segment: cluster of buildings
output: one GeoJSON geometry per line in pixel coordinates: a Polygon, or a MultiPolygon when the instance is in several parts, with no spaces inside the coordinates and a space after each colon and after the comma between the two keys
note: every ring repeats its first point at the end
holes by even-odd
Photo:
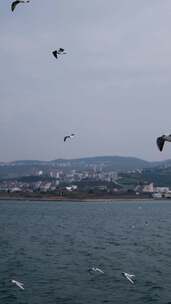
{"type": "Polygon", "coordinates": [[[171,189],[168,187],[157,187],[159,186],[155,187],[154,184],[155,183],[151,183],[149,184],[148,184],[142,187],[142,189],[140,190],[140,187],[136,187],[136,191],[141,191],[144,193],[148,193],[152,195],[152,197],[157,199],[158,197],[158,199],[163,198],[171,198],[171,189]]]}
{"type": "Polygon", "coordinates": [[[56,191],[58,187],[56,182],[52,181],[53,182],[47,181],[36,181],[25,182],[14,180],[9,180],[1,182],[0,183],[0,192],[4,192],[17,193],[21,192],[25,193],[40,192],[49,192],[56,191]]]}
{"type": "Polygon", "coordinates": [[[117,180],[118,176],[117,172],[112,171],[108,172],[104,172],[94,169],[82,171],[76,170],[67,170],[63,169],[47,168],[44,170],[38,170],[34,169],[31,174],[26,175],[28,176],[20,177],[10,178],[0,181],[0,192],[50,192],[64,190],[69,191],[69,192],[78,190],[79,186],[77,184],[87,182],[91,187],[91,182],[96,182],[107,183],[115,182],[117,180]]]}
{"type": "MultiPolygon", "coordinates": [[[[70,169],[65,166],[63,167],[53,168],[48,167],[44,169],[33,168],[32,172],[26,175],[22,176],[18,176],[11,178],[7,178],[0,181],[0,192],[17,193],[40,193],[55,193],[58,195],[63,195],[63,193],[68,193],[75,192],[82,193],[80,192],[89,193],[109,193],[115,195],[121,195],[125,193],[131,193],[137,196],[143,195],[147,195],[154,198],[171,198],[171,189],[168,187],[161,187],[157,186],[152,182],[137,183],[130,186],[130,184],[126,185],[122,182],[124,177],[123,172],[109,171],[103,169],[105,168],[99,168],[93,167],[82,170],[80,169],[70,169]]],[[[125,173],[125,177],[128,179],[137,174],[142,176],[142,170],[133,170],[125,173]]]]}

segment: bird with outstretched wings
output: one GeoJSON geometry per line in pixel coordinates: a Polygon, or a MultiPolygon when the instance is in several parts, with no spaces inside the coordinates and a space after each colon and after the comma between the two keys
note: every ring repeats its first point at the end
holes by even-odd
{"type": "Polygon", "coordinates": [[[71,139],[76,135],[72,133],[71,135],[67,135],[64,137],[64,141],[65,143],[67,139],[71,139]]]}
{"type": "Polygon", "coordinates": [[[57,50],[52,51],[52,53],[57,60],[58,56],[58,55],[62,55],[67,53],[65,52],[64,48],[60,48],[57,50]]]}
{"type": "Polygon", "coordinates": [[[18,281],[14,280],[10,281],[21,289],[24,290],[24,286],[23,288],[24,284],[18,281]]]}
{"type": "Polygon", "coordinates": [[[165,142],[171,142],[171,134],[169,135],[163,135],[157,138],[156,143],[159,150],[162,151],[164,146],[165,142]]]}
{"type": "Polygon", "coordinates": [[[17,1],[12,2],[11,7],[12,12],[13,12],[18,4],[23,3],[28,3],[31,1],[29,0],[25,1],[19,0],[15,0],[17,1]]]}

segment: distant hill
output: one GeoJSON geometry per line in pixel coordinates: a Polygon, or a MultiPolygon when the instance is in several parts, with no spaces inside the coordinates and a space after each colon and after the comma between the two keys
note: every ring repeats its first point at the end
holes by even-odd
{"type": "Polygon", "coordinates": [[[62,169],[62,170],[66,171],[74,169],[77,170],[84,170],[94,168],[105,171],[126,171],[138,169],[144,169],[157,167],[160,168],[171,167],[171,160],[168,160],[160,162],[151,162],[147,161],[134,157],[110,156],[99,156],[95,157],[88,157],[76,159],[58,159],[50,161],[28,160],[23,160],[15,161],[7,163],[0,163],[0,178],[13,178],[17,177],[33,175],[36,170],[48,170],[56,168],[62,169]]]}
{"type": "Polygon", "coordinates": [[[134,157],[112,156],[97,156],[95,157],[88,157],[76,159],[59,159],[51,161],[52,164],[61,166],[64,165],[73,167],[78,168],[85,168],[95,166],[100,167],[98,166],[103,167],[104,170],[114,170],[118,171],[123,170],[128,170],[141,169],[157,167],[167,167],[171,166],[171,160],[159,161],[150,162],[152,161],[147,161],[134,157]]]}
{"type": "MultiPolygon", "coordinates": [[[[98,173],[105,172],[115,171],[119,172],[119,181],[116,185],[125,189],[134,189],[138,185],[144,185],[153,182],[155,186],[171,186],[171,160],[167,160],[159,162],[153,162],[147,161],[134,157],[110,156],[98,156],[96,157],[88,157],[77,159],[58,159],[50,161],[28,160],[22,160],[6,163],[0,162],[0,181],[11,180],[11,182],[16,182],[14,181],[29,183],[29,182],[44,181],[51,181],[58,176],[58,173],[62,171],[64,175],[73,176],[72,170],[76,170],[78,172],[88,171],[93,174],[96,169],[98,173]]],[[[94,181],[90,178],[87,182],[92,185],[94,181]]],[[[86,186],[86,182],[85,178],[82,187],[86,186]]]]}
{"type": "Polygon", "coordinates": [[[50,161],[28,160],[21,160],[5,163],[6,162],[0,163],[0,166],[53,166],[51,165],[59,166],[74,166],[78,167],[101,166],[107,167],[109,166],[116,170],[123,170],[140,169],[153,167],[158,166],[171,166],[171,159],[163,161],[158,161],[153,162],[140,159],[135,157],[113,156],[97,156],[93,157],[89,157],[74,159],[58,159],[50,161]]]}
{"type": "Polygon", "coordinates": [[[58,164],[65,163],[72,167],[72,166],[76,168],[84,168],[97,166],[102,167],[106,170],[127,170],[147,168],[151,167],[151,163],[147,161],[133,157],[110,156],[109,156],[99,156],[95,157],[89,157],[77,159],[71,159],[67,160],[63,159],[52,161],[52,163],[58,164]]]}

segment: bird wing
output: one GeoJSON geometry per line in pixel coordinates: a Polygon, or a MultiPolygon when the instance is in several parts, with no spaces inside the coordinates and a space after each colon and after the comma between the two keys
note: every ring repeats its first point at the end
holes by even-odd
{"type": "Polygon", "coordinates": [[[56,49],[55,51],[52,52],[52,53],[56,59],[58,58],[56,49]]]}
{"type": "Polygon", "coordinates": [[[64,139],[64,143],[67,139],[68,137],[69,139],[69,136],[65,136],[64,139]]]}
{"type": "Polygon", "coordinates": [[[96,267],[96,271],[101,272],[99,273],[104,273],[101,269],[97,268],[96,267]]]}
{"type": "Polygon", "coordinates": [[[158,137],[156,141],[157,145],[159,150],[162,151],[163,149],[163,147],[165,142],[165,138],[164,140],[163,136],[159,137],[158,137]]]}
{"type": "Polygon", "coordinates": [[[133,284],[134,284],[134,282],[131,278],[132,276],[132,278],[136,276],[134,275],[133,275],[123,272],[122,275],[126,278],[133,284]]]}
{"type": "Polygon", "coordinates": [[[21,1],[15,1],[13,2],[12,2],[11,7],[12,13],[14,11],[16,7],[20,2],[21,1]]]}
{"type": "Polygon", "coordinates": [[[12,283],[16,284],[20,289],[24,290],[23,284],[24,286],[24,284],[15,280],[12,280],[12,283]]]}
{"type": "Polygon", "coordinates": [[[134,283],[134,281],[129,277],[131,276],[127,276],[127,278],[133,285],[134,283]]]}
{"type": "Polygon", "coordinates": [[[16,285],[20,288],[24,290],[23,284],[24,286],[24,284],[20,282],[16,281],[16,285]]]}

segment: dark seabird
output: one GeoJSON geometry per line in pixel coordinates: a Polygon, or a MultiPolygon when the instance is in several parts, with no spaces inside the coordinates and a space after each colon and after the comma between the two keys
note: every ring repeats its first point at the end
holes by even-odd
{"type": "Polygon", "coordinates": [[[165,141],[171,142],[171,133],[170,135],[166,136],[168,135],[163,135],[157,138],[156,142],[159,150],[162,151],[164,146],[165,141]]]}
{"type": "Polygon", "coordinates": [[[76,134],[70,134],[72,135],[68,135],[64,137],[64,142],[68,139],[72,139],[75,135],[76,134]]]}
{"type": "Polygon", "coordinates": [[[18,0],[13,2],[12,1],[11,8],[12,12],[13,12],[18,4],[23,3],[27,3],[31,2],[28,0],[26,1],[18,0]]]}
{"type": "Polygon", "coordinates": [[[54,50],[52,53],[57,60],[59,54],[60,55],[66,54],[65,50],[62,48],[57,49],[59,50],[54,50]]]}

